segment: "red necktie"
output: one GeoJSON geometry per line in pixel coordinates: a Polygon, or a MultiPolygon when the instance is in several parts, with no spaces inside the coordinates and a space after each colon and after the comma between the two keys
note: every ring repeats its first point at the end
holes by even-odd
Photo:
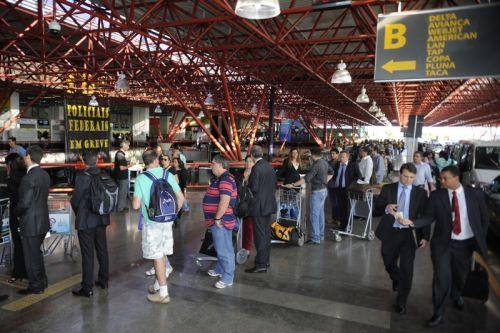
{"type": "Polygon", "coordinates": [[[453,191],[452,194],[453,194],[452,201],[452,210],[454,214],[454,218],[452,222],[452,230],[455,235],[457,235],[461,233],[460,212],[458,199],[456,191],[453,191]]]}

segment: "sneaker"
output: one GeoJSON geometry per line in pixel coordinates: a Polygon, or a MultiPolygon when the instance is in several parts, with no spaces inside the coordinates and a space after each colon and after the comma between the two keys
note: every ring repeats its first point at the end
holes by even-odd
{"type": "Polygon", "coordinates": [[[207,273],[209,276],[214,277],[221,277],[222,275],[218,273],[214,270],[208,270],[207,273]]]}
{"type": "Polygon", "coordinates": [[[168,266],[166,269],[166,277],[167,279],[172,272],[173,272],[173,268],[172,266],[168,266]]]}
{"type": "Polygon", "coordinates": [[[170,298],[169,296],[163,297],[161,297],[159,293],[154,293],[156,294],[151,294],[147,296],[147,298],[150,302],[157,303],[166,304],[170,302],[170,298]]]}
{"type": "Polygon", "coordinates": [[[215,283],[214,287],[218,289],[223,289],[227,287],[229,287],[233,285],[233,283],[227,284],[229,283],[225,283],[221,281],[219,281],[215,283]]]}
{"type": "Polygon", "coordinates": [[[155,294],[160,290],[156,289],[155,290],[154,283],[152,286],[151,284],[148,288],[148,293],[152,295],[153,294],[155,294]]]}
{"type": "MultiPolygon", "coordinates": [[[[145,272],[146,276],[154,276],[156,275],[155,268],[153,267],[149,270],[148,270],[145,272]]],[[[170,277],[169,276],[173,271],[173,267],[171,266],[170,266],[166,268],[166,278],[170,277]]]]}

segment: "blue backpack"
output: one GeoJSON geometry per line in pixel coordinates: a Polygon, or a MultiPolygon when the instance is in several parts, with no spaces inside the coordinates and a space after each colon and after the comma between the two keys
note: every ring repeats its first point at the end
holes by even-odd
{"type": "Polygon", "coordinates": [[[178,210],[178,206],[176,201],[176,197],[172,187],[168,181],[169,171],[164,170],[162,178],[157,178],[150,171],[143,172],[153,183],[150,190],[150,200],[149,207],[147,207],[148,217],[150,221],[161,223],[173,222],[176,218],[178,210]]]}

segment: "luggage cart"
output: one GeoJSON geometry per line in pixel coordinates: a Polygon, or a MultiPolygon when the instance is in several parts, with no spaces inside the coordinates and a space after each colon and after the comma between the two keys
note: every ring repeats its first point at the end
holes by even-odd
{"type": "Polygon", "coordinates": [[[371,240],[375,239],[375,235],[372,229],[373,196],[373,188],[369,188],[363,191],[357,190],[348,190],[348,196],[351,204],[348,224],[345,231],[336,230],[332,229],[332,231],[335,241],[340,242],[342,239],[341,235],[345,235],[371,240]],[[361,234],[356,234],[354,231],[354,224],[355,216],[357,216],[366,219],[364,230],[361,234]]]}
{"type": "MultiPolygon", "coordinates": [[[[303,246],[305,241],[306,223],[302,223],[302,199],[303,195],[302,191],[302,187],[296,187],[290,188],[283,186],[281,186],[278,191],[278,202],[277,221],[284,226],[291,226],[297,228],[299,235],[298,246],[303,246]]],[[[272,238],[271,243],[288,243],[285,241],[272,238]]]]}
{"type": "MultiPolygon", "coordinates": [[[[217,261],[217,256],[211,235],[211,233],[208,229],[205,234],[205,238],[199,253],[191,256],[195,263],[198,267],[203,267],[203,262],[213,262],[217,261]]],[[[234,242],[235,248],[235,259],[237,264],[243,264],[248,260],[248,255],[242,247],[243,227],[242,223],[243,223],[242,219],[238,218],[235,229],[233,229],[233,239],[236,238],[234,242]]]]}
{"type": "Polygon", "coordinates": [[[5,266],[10,263],[12,263],[13,246],[9,222],[10,224],[9,211],[9,198],[5,198],[0,200],[0,217],[2,220],[2,227],[0,231],[0,244],[1,248],[0,257],[0,266],[5,266]],[[9,255],[7,255],[7,248],[9,251],[9,255]]]}
{"type": "Polygon", "coordinates": [[[44,241],[42,245],[42,250],[45,256],[48,256],[52,254],[60,243],[62,240],[64,243],[64,253],[70,255],[73,259],[74,238],[71,226],[72,223],[73,213],[70,202],[70,198],[68,194],[52,194],[48,196],[49,218],[50,228],[45,239],[47,242],[47,247],[44,241]]]}

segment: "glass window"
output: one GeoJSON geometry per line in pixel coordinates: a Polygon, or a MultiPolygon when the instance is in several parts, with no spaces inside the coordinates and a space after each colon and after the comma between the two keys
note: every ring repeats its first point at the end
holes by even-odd
{"type": "Polygon", "coordinates": [[[475,165],[476,169],[500,170],[500,147],[477,147],[475,153],[476,157],[476,161],[475,165]]]}

